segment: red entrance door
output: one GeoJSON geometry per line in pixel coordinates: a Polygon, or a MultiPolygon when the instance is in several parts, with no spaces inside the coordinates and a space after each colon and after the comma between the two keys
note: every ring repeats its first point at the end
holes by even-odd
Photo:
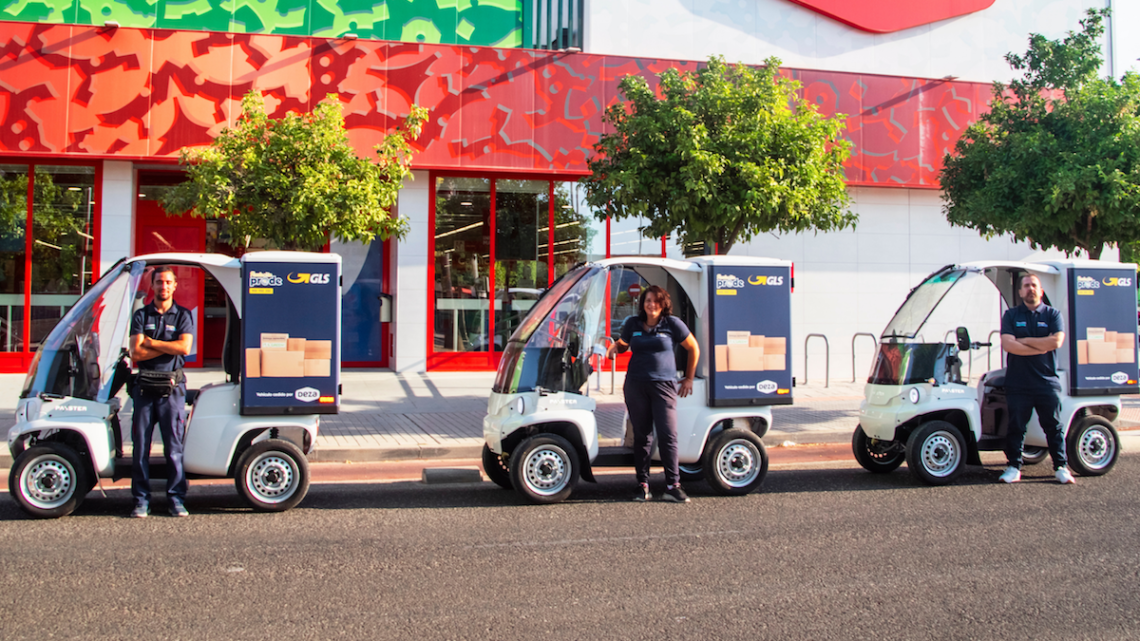
{"type": "MultiPolygon", "coordinates": [[[[205,252],[206,225],[204,219],[190,216],[168,217],[157,201],[140,198],[137,202],[136,255],[169,252],[205,252]]],[[[198,268],[176,267],[175,272],[178,284],[175,296],[176,303],[191,310],[196,320],[196,334],[191,354],[186,359],[186,367],[202,367],[204,350],[203,345],[203,328],[205,303],[204,296],[204,273],[198,268]]],[[[146,283],[147,299],[143,302],[150,302],[149,283],[146,283]]]]}

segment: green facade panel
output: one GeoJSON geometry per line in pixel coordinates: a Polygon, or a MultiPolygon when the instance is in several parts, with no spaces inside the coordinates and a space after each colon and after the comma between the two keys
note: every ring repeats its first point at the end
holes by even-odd
{"type": "Polygon", "coordinates": [[[392,40],[410,42],[507,47],[522,47],[523,0],[9,0],[0,0],[0,20],[64,24],[99,25],[113,20],[123,27],[311,36],[333,38],[352,32],[362,39],[392,40]]]}

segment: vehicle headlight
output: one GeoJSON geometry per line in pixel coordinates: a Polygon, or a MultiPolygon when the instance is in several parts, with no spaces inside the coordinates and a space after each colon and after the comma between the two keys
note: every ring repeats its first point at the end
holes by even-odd
{"type": "Polygon", "coordinates": [[[515,399],[514,408],[517,413],[521,415],[525,413],[526,406],[524,397],[521,396],[515,399]]]}
{"type": "Polygon", "coordinates": [[[908,393],[908,397],[909,401],[913,404],[917,404],[921,398],[921,394],[920,390],[916,387],[910,389],[908,393]]]}

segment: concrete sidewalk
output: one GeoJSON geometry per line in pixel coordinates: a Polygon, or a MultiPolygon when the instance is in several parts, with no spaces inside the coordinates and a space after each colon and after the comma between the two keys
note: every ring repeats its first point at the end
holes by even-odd
{"type": "MultiPolygon", "coordinates": [[[[343,393],[340,414],[323,417],[313,461],[360,462],[394,460],[479,458],[483,444],[482,423],[494,375],[490,372],[456,373],[400,374],[378,369],[350,369],[342,371],[343,393]]],[[[773,427],[764,441],[770,445],[848,442],[858,421],[857,415],[864,383],[814,381],[795,389],[795,405],[773,407],[773,427]]],[[[597,378],[591,379],[591,394],[598,402],[599,437],[603,445],[618,443],[622,436],[623,400],[621,394],[623,374],[618,373],[614,382],[616,394],[610,394],[610,374],[602,375],[602,391],[595,390],[597,378]]],[[[25,376],[5,373],[0,376],[0,424],[6,435],[25,376]]],[[[1125,397],[1121,428],[1140,427],[1140,396],[1125,397]]],[[[220,369],[189,370],[187,375],[191,388],[225,380],[220,369]]],[[[11,460],[6,449],[0,452],[0,467],[10,467],[11,460]]]]}

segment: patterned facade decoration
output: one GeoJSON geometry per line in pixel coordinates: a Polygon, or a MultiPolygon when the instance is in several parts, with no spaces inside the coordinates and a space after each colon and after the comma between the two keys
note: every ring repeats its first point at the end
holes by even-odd
{"type": "Polygon", "coordinates": [[[353,33],[362,38],[424,43],[516,47],[522,44],[522,0],[129,0],[9,0],[0,11],[0,20],[100,26],[111,20],[124,27],[308,36],[331,38],[353,33]]]}
{"type": "MultiPolygon", "coordinates": [[[[352,143],[365,155],[415,103],[432,111],[418,146],[415,167],[499,171],[534,171],[574,175],[586,173],[586,160],[603,129],[602,110],[619,99],[617,84],[628,73],[650,78],[668,67],[694,69],[697,63],[529,50],[185,31],[161,31],[13,23],[0,24],[0,153],[23,155],[71,155],[79,157],[175,158],[183,146],[205,145],[236,116],[242,95],[252,89],[262,92],[273,115],[309,108],[329,92],[340,95],[352,143]]],[[[848,113],[848,136],[854,146],[846,177],[853,184],[936,188],[941,159],[991,96],[988,84],[788,69],[823,113],[848,113]]]]}

